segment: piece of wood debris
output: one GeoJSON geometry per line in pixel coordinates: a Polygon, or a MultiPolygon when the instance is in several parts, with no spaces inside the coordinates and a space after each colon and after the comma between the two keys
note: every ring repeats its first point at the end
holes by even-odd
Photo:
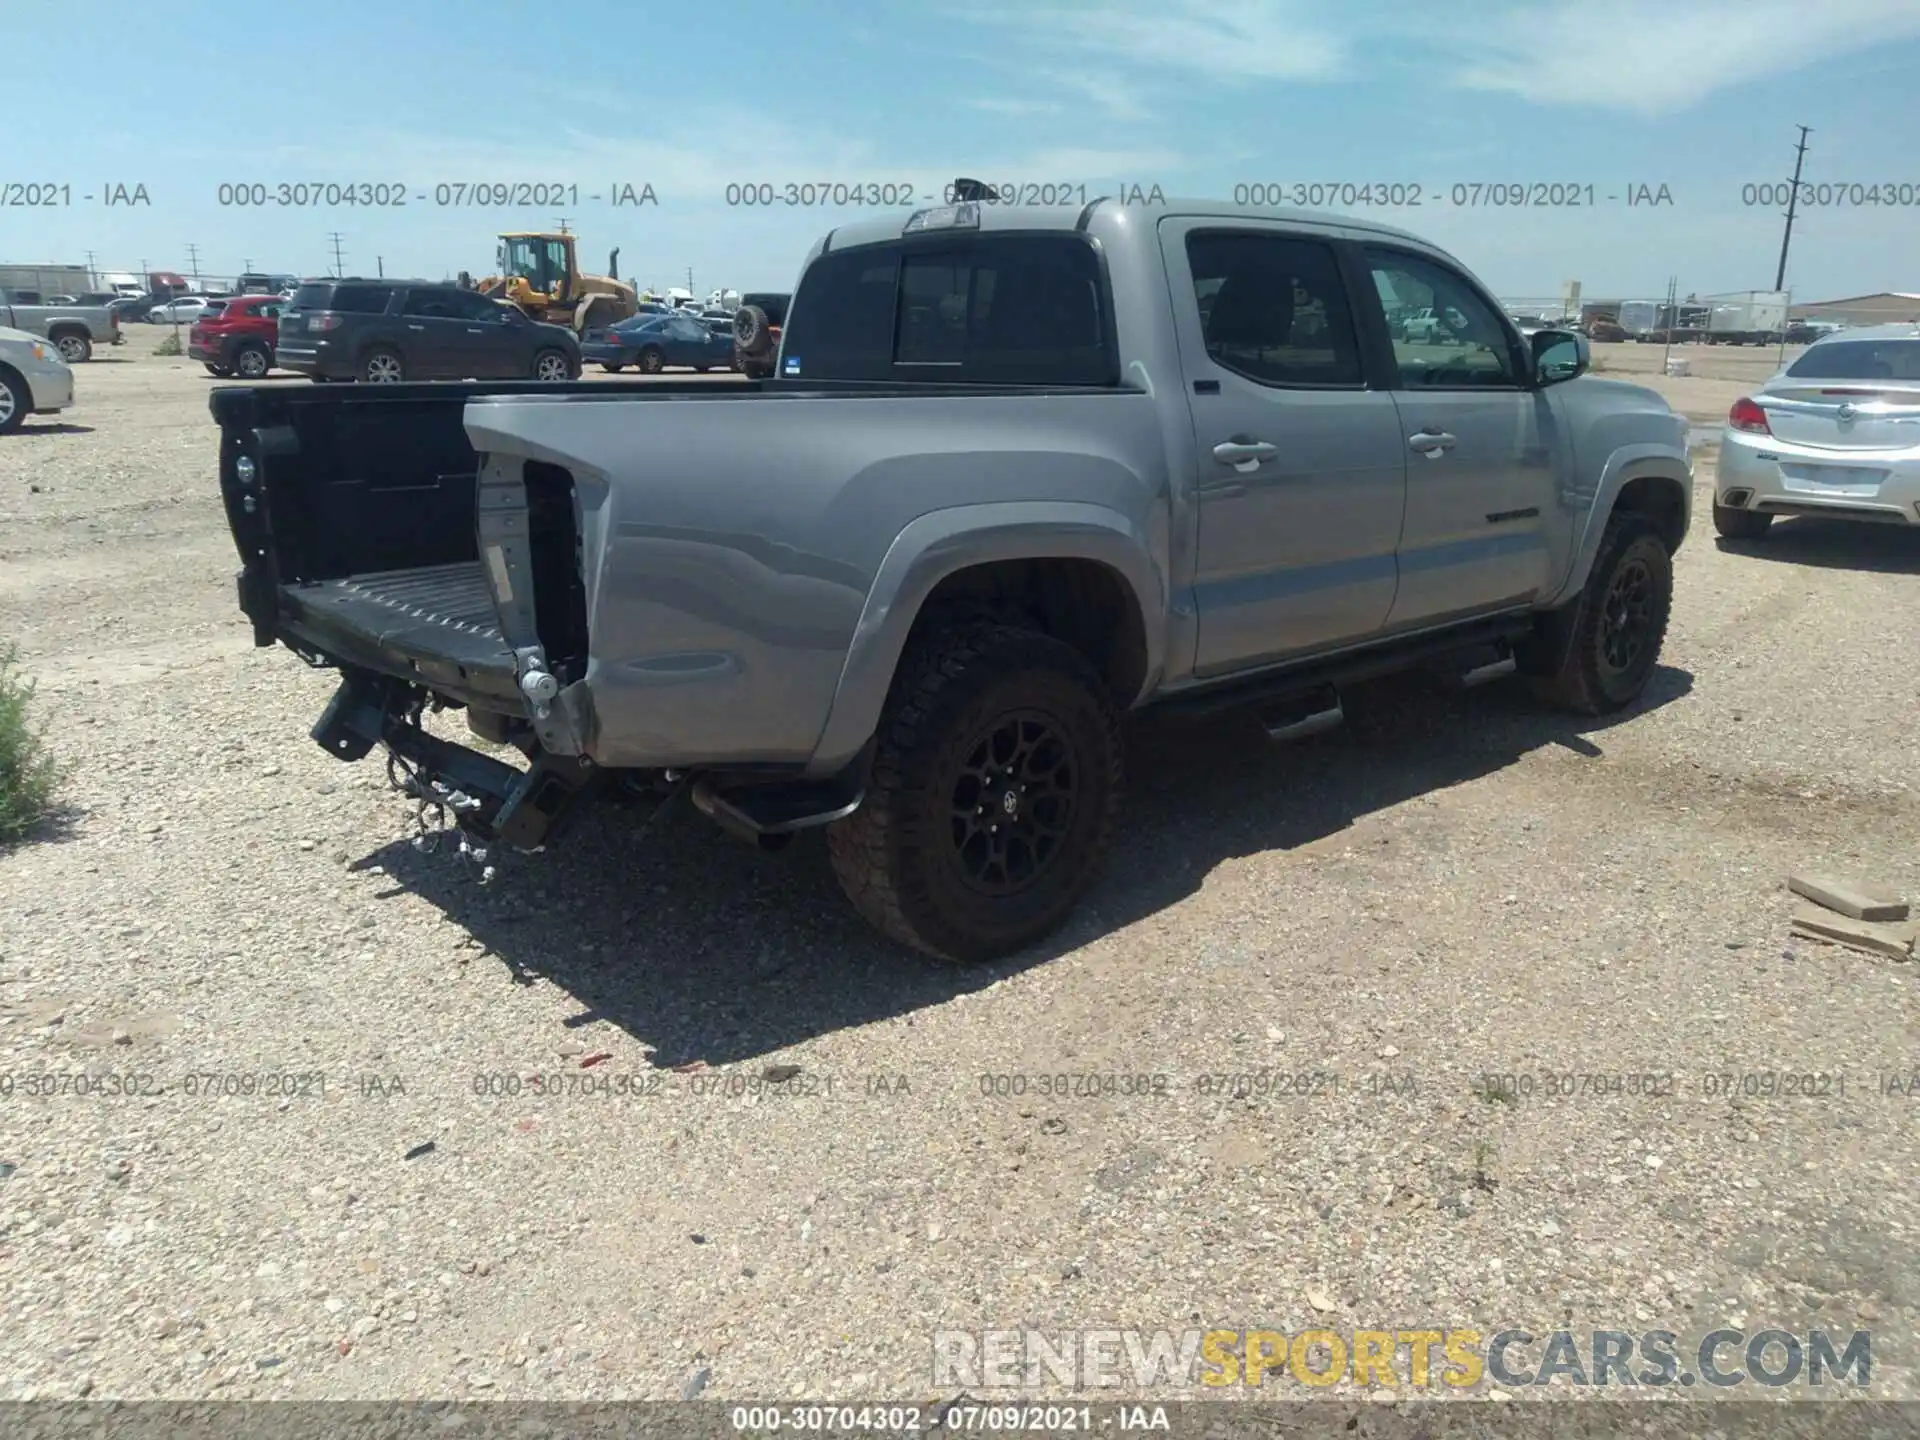
{"type": "Polygon", "coordinates": [[[1790,890],[1830,910],[1857,919],[1876,922],[1904,921],[1909,918],[1909,905],[1901,896],[1883,886],[1863,884],[1824,874],[1796,874],[1787,879],[1790,890]]]}
{"type": "Polygon", "coordinates": [[[1909,959],[1913,953],[1916,927],[1912,922],[1896,924],[1867,921],[1839,915],[1808,905],[1793,915],[1792,928],[1796,934],[1836,943],[1867,952],[1887,955],[1900,960],[1909,959]]]}

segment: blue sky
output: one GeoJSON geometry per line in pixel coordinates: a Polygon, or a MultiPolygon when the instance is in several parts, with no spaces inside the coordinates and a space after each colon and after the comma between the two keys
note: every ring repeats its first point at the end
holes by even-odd
{"type": "Polygon", "coordinates": [[[1660,293],[1670,273],[1698,292],[1771,286],[1781,237],[1778,206],[1743,204],[1742,186],[1788,175],[1797,123],[1812,125],[1807,180],[1906,187],[1907,203],[1803,211],[1787,278],[1800,298],[1920,288],[1919,0],[1207,0],[892,5],[716,0],[700,5],[337,0],[321,8],[174,0],[165,5],[7,0],[8,114],[36,117],[0,165],[0,180],[71,184],[70,206],[0,209],[0,261],[185,267],[191,241],[208,276],[256,268],[314,273],[331,266],[328,232],[341,232],[348,271],[432,275],[489,269],[497,230],[546,227],[566,213],[594,269],[619,245],[622,274],[645,282],[786,289],[812,239],[862,209],[729,207],[725,187],[742,182],[895,184],[930,192],[957,174],[1112,191],[1119,184],[1223,199],[1256,182],[1421,185],[1421,208],[1330,205],[1415,230],[1450,248],[1504,296],[1548,296],[1576,277],[1589,297],[1660,293]],[[219,204],[221,183],[399,183],[406,207],[241,208],[219,204]],[[1594,186],[1595,209],[1455,207],[1451,187],[1478,181],[1594,186]],[[579,186],[578,202],[521,210],[436,205],[438,185],[498,181],[579,186]],[[112,183],[145,184],[152,204],[127,208],[82,199],[112,183]],[[621,208],[604,197],[617,185],[652,186],[658,204],[621,208]],[[114,59],[42,67],[33,53],[90,56],[110,40],[114,59]],[[1666,185],[1673,203],[1628,208],[1625,193],[1666,185]]]}

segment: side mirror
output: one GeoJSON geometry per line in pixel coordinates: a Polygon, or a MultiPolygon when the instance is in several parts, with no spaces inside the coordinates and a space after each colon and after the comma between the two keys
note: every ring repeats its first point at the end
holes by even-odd
{"type": "Polygon", "coordinates": [[[1587,372],[1590,367],[1590,349],[1588,339],[1576,331],[1563,329],[1543,329],[1533,333],[1529,338],[1537,382],[1542,385],[1564,382],[1587,372]]]}

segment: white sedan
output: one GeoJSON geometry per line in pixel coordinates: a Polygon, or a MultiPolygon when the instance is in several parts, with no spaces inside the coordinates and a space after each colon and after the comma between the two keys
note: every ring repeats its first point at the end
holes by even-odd
{"type": "Polygon", "coordinates": [[[176,323],[187,325],[204,317],[208,310],[220,306],[222,302],[212,301],[200,296],[181,296],[167,302],[155,305],[149,313],[149,319],[154,323],[170,325],[176,323]]]}
{"type": "Polygon", "coordinates": [[[74,395],[73,372],[50,341],[17,329],[0,327],[0,435],[16,431],[30,413],[53,413],[71,406],[74,395]]]}

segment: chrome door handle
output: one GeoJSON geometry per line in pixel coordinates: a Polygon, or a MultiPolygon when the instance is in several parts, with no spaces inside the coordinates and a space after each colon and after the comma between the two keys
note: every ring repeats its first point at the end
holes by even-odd
{"type": "Polygon", "coordinates": [[[1431,458],[1436,458],[1457,443],[1457,437],[1447,432],[1430,429],[1425,429],[1407,438],[1410,448],[1431,458]]]}
{"type": "Polygon", "coordinates": [[[1257,470],[1262,460],[1271,458],[1277,454],[1277,446],[1270,442],[1235,439],[1214,445],[1212,452],[1214,457],[1222,463],[1230,465],[1239,473],[1251,473],[1257,470]]]}
{"type": "Polygon", "coordinates": [[[415,331],[423,331],[425,326],[417,324],[413,324],[408,326],[409,329],[415,331]]]}
{"type": "Polygon", "coordinates": [[[482,335],[486,333],[483,327],[469,327],[467,333],[478,335],[482,335]]]}

